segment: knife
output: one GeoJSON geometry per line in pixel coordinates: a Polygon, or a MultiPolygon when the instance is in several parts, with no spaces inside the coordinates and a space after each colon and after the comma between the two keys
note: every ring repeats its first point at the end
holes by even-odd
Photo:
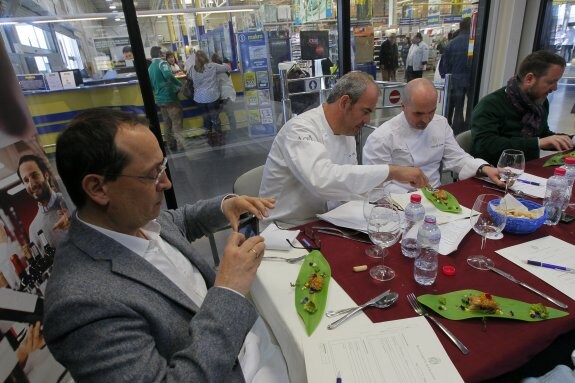
{"type": "Polygon", "coordinates": [[[372,245],[373,244],[371,241],[360,239],[362,238],[356,238],[348,235],[342,234],[336,232],[318,229],[317,232],[319,233],[331,235],[356,241],[372,245]]]}
{"type": "Polygon", "coordinates": [[[568,307],[567,305],[536,289],[525,283],[518,280],[510,274],[503,271],[497,268],[491,266],[487,266],[490,270],[528,289],[555,304],[563,309],[567,309],[568,307]]]}
{"type": "MultiPolygon", "coordinates": [[[[508,192],[509,193],[520,197],[525,196],[537,199],[541,199],[541,197],[537,196],[518,190],[509,189],[508,192]]],[[[505,193],[505,189],[502,189],[498,187],[483,185],[483,189],[484,188],[495,190],[500,192],[505,193]]]]}
{"type": "Polygon", "coordinates": [[[369,305],[374,303],[378,301],[383,298],[390,293],[390,290],[388,290],[383,293],[375,297],[363,304],[359,306],[352,311],[336,321],[327,326],[329,330],[337,328],[340,325],[352,316],[357,312],[363,309],[369,305]]]}

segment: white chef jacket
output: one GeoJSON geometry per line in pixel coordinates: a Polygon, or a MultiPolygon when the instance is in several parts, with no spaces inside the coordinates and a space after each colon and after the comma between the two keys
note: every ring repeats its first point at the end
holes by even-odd
{"type": "Polygon", "coordinates": [[[423,71],[423,62],[428,62],[429,53],[429,49],[427,44],[422,41],[417,44],[411,44],[406,61],[407,66],[412,66],[414,71],[423,71]]]}
{"type": "Polygon", "coordinates": [[[327,122],[322,105],[293,118],[284,125],[275,138],[266,162],[259,193],[260,197],[272,197],[276,199],[275,209],[269,209],[269,216],[262,224],[267,225],[273,220],[292,225],[299,225],[315,219],[316,214],[321,214],[336,206],[337,202],[363,198],[363,194],[382,184],[389,176],[389,167],[380,165],[361,166],[357,165],[356,144],[354,136],[335,135],[327,122]]]}
{"type": "MultiPolygon", "coordinates": [[[[479,166],[487,162],[483,160],[474,158],[463,150],[456,141],[452,130],[445,117],[436,114],[432,120],[424,130],[417,129],[410,127],[403,112],[384,123],[369,136],[363,149],[363,163],[368,164],[388,164],[419,167],[429,179],[429,183],[435,187],[440,186],[441,168],[458,173],[459,179],[465,179],[474,176],[479,166]]],[[[401,193],[416,190],[408,184],[402,184],[391,180],[385,186],[387,190],[393,193],[401,193]]]]}

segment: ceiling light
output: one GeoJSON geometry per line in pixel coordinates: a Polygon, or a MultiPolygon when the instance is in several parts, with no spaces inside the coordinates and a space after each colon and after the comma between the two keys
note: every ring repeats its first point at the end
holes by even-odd
{"type": "Polygon", "coordinates": [[[116,9],[117,8],[116,5],[111,5],[110,4],[109,9],[116,9]]]}
{"type": "Polygon", "coordinates": [[[121,21],[121,18],[115,18],[115,21],[121,21]]]}
{"type": "Polygon", "coordinates": [[[0,189],[3,189],[16,183],[21,183],[21,182],[17,174],[18,173],[13,173],[13,174],[1,180],[0,181],[0,189]]]}
{"type": "Polygon", "coordinates": [[[108,19],[105,17],[93,17],[91,18],[84,18],[56,19],[42,20],[36,21],[32,21],[33,24],[55,23],[62,22],[86,21],[103,20],[108,19]]]}
{"type": "Polygon", "coordinates": [[[21,183],[6,191],[10,195],[14,195],[25,189],[25,188],[24,184],[21,183]]]}

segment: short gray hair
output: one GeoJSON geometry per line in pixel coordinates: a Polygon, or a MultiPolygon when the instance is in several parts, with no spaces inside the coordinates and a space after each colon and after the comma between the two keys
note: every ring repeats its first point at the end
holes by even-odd
{"type": "Polygon", "coordinates": [[[349,96],[354,105],[361,97],[369,86],[372,84],[377,87],[377,85],[371,76],[365,72],[357,71],[353,71],[346,74],[338,80],[336,84],[332,89],[327,99],[327,103],[330,104],[334,103],[339,99],[345,95],[349,96]]]}

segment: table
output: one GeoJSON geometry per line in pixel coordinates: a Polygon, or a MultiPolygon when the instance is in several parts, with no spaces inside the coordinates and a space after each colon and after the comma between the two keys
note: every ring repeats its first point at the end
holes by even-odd
{"type": "MultiPolygon", "coordinates": [[[[387,310],[367,309],[344,325],[363,327],[373,323],[416,316],[405,298],[406,293],[413,292],[417,295],[429,293],[438,294],[461,289],[476,289],[498,295],[534,303],[540,302],[552,307],[558,308],[522,287],[492,272],[476,270],[467,265],[466,256],[480,249],[481,237],[471,230],[461,243],[458,250],[448,256],[439,256],[439,271],[443,265],[453,265],[457,271],[455,276],[449,277],[439,273],[437,280],[432,286],[424,287],[415,283],[412,275],[413,261],[401,255],[399,244],[392,246],[385,262],[398,273],[392,281],[378,282],[371,279],[367,273],[354,273],[352,266],[364,264],[370,267],[378,262],[363,255],[366,244],[326,235],[316,234],[322,241],[321,251],[330,264],[333,278],[328,295],[327,309],[341,308],[362,303],[388,288],[398,292],[401,297],[392,308],[387,310]]],[[[549,345],[559,336],[575,331],[575,317],[571,314],[562,318],[534,323],[502,319],[488,319],[486,328],[480,320],[452,321],[438,317],[470,350],[469,355],[463,355],[449,339],[435,327],[436,334],[461,375],[466,382],[482,381],[502,375],[526,363],[549,345]]],[[[262,315],[272,329],[284,353],[292,382],[306,382],[305,362],[303,354],[302,339],[308,336],[294,308],[294,292],[289,283],[296,280],[300,265],[274,262],[262,262],[252,290],[253,300],[262,315]]],[[[523,281],[569,305],[569,310],[575,310],[575,301],[531,274],[495,253],[496,250],[546,236],[552,235],[575,245],[575,224],[560,224],[552,227],[544,226],[531,235],[505,234],[504,238],[498,241],[488,240],[483,253],[495,261],[496,266],[523,281]]],[[[453,193],[464,206],[471,207],[478,194],[496,192],[483,188],[484,182],[475,178],[446,185],[445,189],[453,193]]],[[[546,159],[539,159],[526,164],[526,172],[544,177],[550,176],[554,169],[540,167],[546,159]]],[[[312,336],[327,331],[326,326],[334,320],[324,317],[312,336]]],[[[292,250],[288,256],[305,254],[305,250],[292,250]]],[[[281,252],[266,251],[266,255],[282,255],[281,252]]]]}

